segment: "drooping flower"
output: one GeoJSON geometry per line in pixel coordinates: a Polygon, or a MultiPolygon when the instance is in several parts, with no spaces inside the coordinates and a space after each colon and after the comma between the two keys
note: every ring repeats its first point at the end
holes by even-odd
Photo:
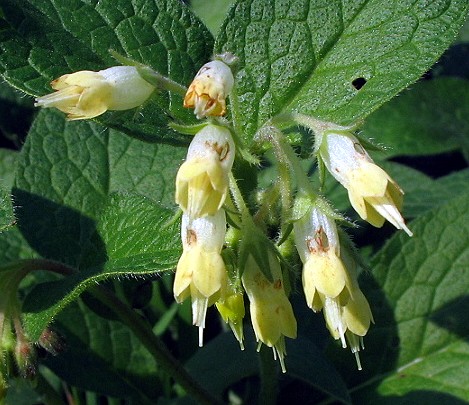
{"type": "Polygon", "coordinates": [[[358,368],[362,369],[358,353],[363,345],[363,337],[367,332],[373,319],[369,305],[358,285],[356,273],[356,264],[351,257],[345,263],[342,258],[337,228],[334,219],[330,218],[319,207],[312,207],[306,214],[294,223],[295,243],[301,259],[304,264],[302,276],[304,290],[308,306],[315,311],[323,310],[327,326],[334,339],[340,339],[343,347],[347,347],[347,340],[355,356],[358,368]]]}
{"type": "Polygon", "coordinates": [[[300,219],[294,223],[294,231],[296,247],[304,264],[302,275],[303,286],[308,306],[315,311],[322,310],[323,304],[319,294],[345,302],[349,299],[352,282],[350,276],[340,258],[340,248],[337,228],[334,220],[326,215],[318,208],[314,207],[300,219]]]}
{"type": "Polygon", "coordinates": [[[227,275],[224,262],[220,254],[223,246],[226,229],[226,222],[224,210],[220,210],[213,216],[206,216],[202,218],[191,219],[186,213],[182,217],[181,236],[183,244],[183,252],[177,266],[173,289],[174,295],[177,302],[181,302],[190,296],[192,305],[193,324],[199,328],[199,346],[203,345],[203,331],[205,327],[206,309],[220,299],[224,299],[227,280],[227,275]]]}
{"type": "Polygon", "coordinates": [[[296,338],[297,330],[297,325],[293,310],[284,290],[283,279],[279,261],[271,252],[268,252],[271,273],[273,277],[273,282],[270,282],[263,273],[252,255],[248,257],[242,277],[242,282],[250,302],[250,315],[256,338],[259,344],[258,351],[260,348],[260,344],[263,343],[269,347],[272,347],[275,360],[278,356],[281,365],[282,371],[286,372],[284,358],[286,354],[285,343],[285,336],[291,338],[296,338]]]}
{"type": "Polygon", "coordinates": [[[176,201],[184,212],[188,213],[191,218],[197,218],[206,215],[214,215],[222,207],[228,192],[228,180],[235,156],[235,146],[229,130],[223,127],[212,125],[208,125],[195,135],[189,147],[186,160],[179,169],[176,180],[176,201]]]}
{"type": "Polygon", "coordinates": [[[319,154],[328,170],[348,191],[350,202],[361,218],[374,226],[381,227],[386,219],[397,228],[402,229],[411,237],[413,233],[408,229],[400,212],[403,201],[403,192],[396,182],[382,169],[376,165],[355,136],[346,132],[326,132],[319,147],[319,154]]]}
{"type": "Polygon", "coordinates": [[[242,291],[235,289],[229,282],[226,291],[225,297],[216,302],[216,306],[221,316],[225,323],[229,324],[230,327],[239,343],[242,351],[244,347],[243,321],[245,314],[244,300],[242,291]]]}
{"type": "Polygon", "coordinates": [[[48,108],[54,107],[68,114],[67,118],[71,120],[88,119],[98,116],[109,110],[125,110],[134,108],[144,103],[156,88],[146,81],[140,76],[136,67],[132,66],[116,66],[99,71],[80,71],[62,76],[51,82],[51,86],[56,92],[36,98],[35,106],[48,108]]]}
{"type": "Polygon", "coordinates": [[[216,60],[207,63],[200,69],[189,87],[184,99],[184,107],[189,108],[194,108],[194,113],[198,119],[208,116],[223,116],[226,112],[226,98],[233,88],[234,80],[232,72],[229,66],[222,61],[216,60]]]}
{"type": "Polygon", "coordinates": [[[358,369],[361,370],[362,368],[359,356],[359,351],[364,348],[363,339],[367,332],[373,319],[372,313],[367,300],[357,285],[352,291],[351,298],[345,305],[341,305],[338,300],[326,296],[322,297],[323,301],[323,308],[326,324],[331,334],[336,340],[340,339],[343,348],[347,348],[347,342],[355,356],[358,369]]]}

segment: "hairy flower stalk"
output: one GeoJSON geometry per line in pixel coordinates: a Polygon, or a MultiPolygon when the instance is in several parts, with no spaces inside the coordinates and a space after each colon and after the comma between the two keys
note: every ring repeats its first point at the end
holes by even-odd
{"type": "Polygon", "coordinates": [[[109,110],[125,110],[137,107],[144,103],[150,96],[155,89],[155,87],[142,78],[135,66],[117,66],[99,71],[81,71],[64,75],[51,82],[51,86],[56,92],[36,98],[35,106],[48,108],[54,107],[68,114],[67,118],[71,120],[88,119],[98,116],[109,110]]]}
{"type": "Polygon", "coordinates": [[[347,347],[347,340],[355,356],[358,368],[362,369],[358,353],[363,345],[363,337],[367,332],[373,319],[368,303],[358,285],[355,269],[350,269],[350,264],[344,265],[341,255],[337,228],[334,220],[330,218],[318,207],[314,207],[294,224],[295,243],[301,259],[304,264],[302,276],[303,286],[307,303],[315,312],[323,310],[327,326],[334,339],[340,339],[343,347],[347,347]]]}
{"type": "Polygon", "coordinates": [[[257,342],[259,343],[258,350],[260,350],[260,344],[263,343],[273,349],[274,359],[278,357],[283,372],[286,372],[284,357],[286,356],[285,341],[285,336],[291,338],[296,338],[297,330],[297,325],[293,310],[284,290],[283,278],[279,261],[272,252],[267,252],[273,281],[274,282],[270,282],[263,273],[252,255],[248,256],[242,277],[242,282],[250,302],[250,310],[251,320],[254,330],[257,342]]]}
{"type": "Polygon", "coordinates": [[[225,201],[228,192],[229,174],[232,168],[235,155],[235,146],[230,131],[223,127],[215,125],[208,125],[195,135],[189,147],[186,160],[179,169],[176,179],[176,201],[182,209],[186,213],[192,218],[198,218],[207,215],[215,215],[220,209],[225,201]]]}
{"type": "Polygon", "coordinates": [[[216,60],[207,63],[199,70],[189,88],[184,99],[184,107],[189,108],[194,108],[194,113],[199,120],[208,116],[223,116],[226,112],[226,98],[233,88],[234,80],[232,72],[229,66],[222,61],[216,60]]]}
{"type": "Polygon", "coordinates": [[[199,328],[199,346],[203,346],[203,331],[205,327],[206,309],[218,300],[224,299],[227,282],[227,274],[223,260],[220,254],[223,246],[226,229],[225,211],[220,210],[213,216],[206,216],[202,218],[191,219],[188,214],[183,214],[182,218],[181,235],[183,246],[183,253],[177,265],[176,274],[173,289],[176,301],[181,302],[190,296],[192,303],[193,324],[199,328]]]}
{"type": "Polygon", "coordinates": [[[413,233],[408,229],[400,212],[403,201],[403,192],[396,182],[382,169],[376,165],[355,136],[347,132],[329,132],[325,131],[318,152],[328,170],[348,191],[350,202],[362,219],[377,227],[381,227],[386,219],[397,228],[402,229],[411,237],[413,233]]]}

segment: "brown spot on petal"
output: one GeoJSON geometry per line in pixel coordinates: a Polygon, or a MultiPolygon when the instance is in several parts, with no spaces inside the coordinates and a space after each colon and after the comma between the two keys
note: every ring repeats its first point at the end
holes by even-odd
{"type": "Polygon", "coordinates": [[[282,287],[282,281],[280,279],[276,279],[278,280],[274,281],[273,286],[274,289],[281,289],[282,287]]]}
{"type": "Polygon", "coordinates": [[[187,229],[186,239],[188,245],[192,245],[197,243],[197,236],[194,230],[190,229],[187,229]]]}
{"type": "Polygon", "coordinates": [[[314,239],[320,251],[325,252],[329,251],[329,245],[328,238],[322,226],[320,226],[318,230],[315,232],[314,239]]]}

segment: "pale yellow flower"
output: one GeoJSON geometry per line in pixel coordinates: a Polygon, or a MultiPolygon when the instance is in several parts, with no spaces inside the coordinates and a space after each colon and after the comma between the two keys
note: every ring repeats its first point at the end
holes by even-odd
{"type": "Polygon", "coordinates": [[[203,345],[203,331],[205,327],[206,309],[220,299],[224,299],[224,290],[227,284],[227,275],[224,262],[220,254],[223,246],[226,229],[225,211],[221,210],[214,216],[207,216],[192,220],[187,214],[183,214],[182,221],[181,234],[183,245],[183,252],[177,266],[173,289],[174,295],[177,302],[181,302],[190,296],[192,303],[193,324],[199,328],[199,346],[203,345]]]}
{"type": "Polygon", "coordinates": [[[363,339],[369,328],[372,317],[371,310],[365,297],[359,288],[355,270],[356,264],[350,256],[347,261],[342,260],[343,255],[347,259],[346,252],[341,254],[337,227],[334,220],[317,207],[312,207],[304,216],[294,222],[294,233],[296,246],[304,265],[302,275],[303,286],[307,303],[315,312],[323,310],[327,327],[334,339],[340,339],[344,348],[349,344],[356,358],[358,368],[362,369],[358,353],[363,345],[363,339]]]}
{"type": "Polygon", "coordinates": [[[242,277],[242,282],[250,302],[250,311],[251,319],[257,341],[273,348],[274,358],[278,356],[283,373],[286,371],[284,360],[286,354],[284,337],[296,338],[297,330],[297,325],[293,310],[284,290],[283,281],[280,265],[277,258],[269,252],[269,256],[270,270],[273,277],[273,282],[269,281],[262,272],[252,255],[248,257],[242,277]]]}
{"type": "Polygon", "coordinates": [[[194,114],[200,119],[207,116],[221,116],[226,114],[226,98],[231,91],[234,83],[234,79],[230,67],[223,62],[217,60],[204,64],[197,74],[189,87],[184,99],[184,107],[190,108],[194,108],[194,114]]]}
{"type": "Polygon", "coordinates": [[[340,258],[340,248],[337,230],[334,219],[328,217],[318,207],[313,207],[301,218],[294,222],[294,233],[296,246],[304,265],[302,275],[303,286],[307,303],[315,312],[322,309],[323,303],[319,296],[319,294],[346,302],[349,297],[352,282],[349,274],[340,258]]]}
{"type": "Polygon", "coordinates": [[[403,191],[393,179],[382,169],[376,165],[361,145],[356,137],[349,133],[339,133],[329,132],[324,135],[319,149],[319,153],[328,170],[348,191],[350,202],[362,219],[377,227],[381,227],[386,219],[397,228],[402,229],[411,237],[413,233],[408,229],[400,212],[403,201],[403,191]]]}
{"type": "Polygon", "coordinates": [[[352,353],[355,354],[358,370],[362,369],[359,356],[359,351],[364,348],[363,342],[363,338],[367,333],[373,318],[368,302],[358,286],[352,290],[351,297],[345,305],[342,305],[337,298],[333,298],[322,296],[324,316],[328,328],[331,334],[336,340],[340,339],[342,343],[342,347],[346,349],[348,340],[352,353]]]}
{"type": "Polygon", "coordinates": [[[233,164],[235,153],[235,146],[229,130],[223,127],[212,125],[208,125],[195,135],[189,147],[187,158],[179,170],[176,179],[176,203],[193,218],[209,215],[213,215],[222,207],[228,192],[229,174],[233,164]]]}
{"type": "Polygon", "coordinates": [[[88,119],[98,116],[109,110],[125,110],[134,108],[144,103],[156,88],[141,77],[134,66],[118,66],[99,71],[81,71],[64,75],[51,82],[52,87],[56,92],[36,98],[35,106],[46,107],[44,108],[54,107],[68,114],[67,118],[71,120],[88,119]]]}

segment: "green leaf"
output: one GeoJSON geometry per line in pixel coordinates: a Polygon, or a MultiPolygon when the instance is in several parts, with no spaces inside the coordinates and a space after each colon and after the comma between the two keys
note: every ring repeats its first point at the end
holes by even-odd
{"type": "Polygon", "coordinates": [[[386,146],[388,156],[403,155],[416,156],[434,154],[463,149],[467,160],[469,157],[469,81],[455,78],[439,78],[434,80],[420,82],[416,84],[408,91],[383,106],[367,118],[363,131],[366,137],[378,139],[386,146]]]}
{"type": "Polygon", "coordinates": [[[413,403],[437,403],[437,398],[446,398],[446,404],[469,400],[469,392],[467,384],[469,365],[469,347],[467,339],[469,332],[467,321],[469,277],[467,270],[469,265],[469,194],[466,193],[427,213],[413,222],[411,226],[415,236],[411,238],[397,233],[374,258],[371,266],[377,285],[368,277],[363,276],[376,323],[365,338],[366,350],[362,353],[366,370],[361,381],[355,381],[356,388],[352,398],[356,403],[380,403],[387,398],[389,403],[398,396],[413,403]],[[435,394],[435,401],[431,400],[431,393],[435,394]],[[375,390],[370,389],[371,383],[375,390]]]}
{"type": "Polygon", "coordinates": [[[204,0],[192,0],[190,3],[192,9],[206,25],[214,35],[218,31],[225,17],[228,10],[234,1],[232,0],[216,0],[216,7],[212,2],[204,0]]]}
{"type": "Polygon", "coordinates": [[[236,77],[236,86],[232,99],[233,115],[240,130],[251,140],[256,132],[272,115],[293,111],[341,124],[351,124],[363,118],[421,76],[437,59],[448,46],[465,20],[469,4],[464,0],[444,0],[436,2],[416,1],[412,2],[379,0],[330,1],[314,0],[243,0],[235,3],[221,29],[216,41],[216,52],[229,51],[239,57],[239,68],[236,77]],[[367,82],[359,91],[352,85],[356,79],[367,82]]]}
{"type": "MultiPolygon", "coordinates": [[[[96,2],[85,2],[78,0],[3,0],[2,8],[6,24],[0,32],[0,72],[10,84],[29,94],[36,96],[52,92],[48,82],[64,74],[80,70],[100,70],[118,64],[109,53],[111,49],[125,56],[149,66],[179,83],[188,85],[199,67],[211,57],[213,40],[211,35],[202,23],[179,0],[107,0],[96,2]]],[[[181,96],[164,92],[155,97],[140,110],[107,114],[102,121],[119,129],[131,132],[136,136],[153,139],[170,138],[178,134],[167,129],[167,116],[186,122],[194,121],[190,110],[183,109],[181,96]]]]}
{"type": "Polygon", "coordinates": [[[117,397],[132,397],[139,403],[151,403],[150,398],[155,398],[162,393],[158,378],[158,368],[153,358],[128,328],[119,322],[106,320],[91,312],[80,300],[62,311],[53,327],[65,338],[67,346],[66,350],[56,356],[47,358],[44,363],[62,379],[68,383],[79,388],[117,397]]]}
{"type": "Polygon", "coordinates": [[[50,110],[41,112],[35,121],[19,157],[16,184],[14,195],[17,216],[22,233],[28,241],[42,256],[78,266],[84,256],[84,250],[89,242],[89,238],[96,228],[95,220],[109,194],[116,191],[137,192],[165,205],[173,205],[175,174],[185,152],[183,148],[160,144],[150,144],[128,137],[117,131],[108,129],[91,122],[66,122],[61,113],[50,110]]]}
{"type": "Polygon", "coordinates": [[[180,241],[178,237],[180,224],[173,211],[159,206],[147,198],[137,195],[128,195],[116,194],[111,197],[108,204],[99,217],[95,233],[91,238],[88,251],[82,253],[87,257],[80,272],[57,281],[39,284],[27,297],[24,304],[25,318],[25,327],[30,338],[34,340],[38,338],[43,330],[64,307],[76,299],[86,289],[105,279],[131,276],[136,277],[174,269],[181,252],[180,241]]]}

